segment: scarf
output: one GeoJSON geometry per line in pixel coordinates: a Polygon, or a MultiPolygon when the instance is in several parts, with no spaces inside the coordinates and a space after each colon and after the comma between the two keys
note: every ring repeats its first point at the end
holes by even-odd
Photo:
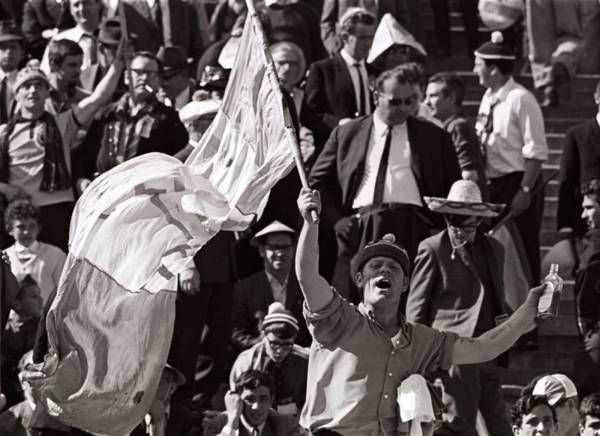
{"type": "Polygon", "coordinates": [[[60,132],[54,116],[45,111],[40,117],[34,120],[23,118],[19,112],[14,115],[8,122],[3,136],[0,141],[0,182],[9,183],[9,179],[10,157],[9,153],[10,137],[17,123],[29,123],[29,131],[30,139],[34,138],[35,129],[36,123],[41,123],[43,127],[42,133],[36,139],[44,148],[44,159],[42,180],[39,189],[43,192],[52,192],[71,188],[71,181],[64,154],[62,136],[60,132]]]}

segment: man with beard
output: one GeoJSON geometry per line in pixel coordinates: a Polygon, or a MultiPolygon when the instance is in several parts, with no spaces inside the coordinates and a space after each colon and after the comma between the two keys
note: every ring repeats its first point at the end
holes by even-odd
{"type": "MultiPolygon", "coordinates": [[[[498,320],[506,318],[503,282],[503,266],[504,250],[500,243],[478,230],[483,219],[497,216],[504,206],[482,202],[480,190],[475,182],[461,179],[453,184],[447,198],[424,197],[430,210],[444,215],[447,229],[422,241],[415,261],[407,304],[407,321],[426,325],[442,331],[452,332],[467,338],[477,337],[494,328],[498,320]]],[[[462,419],[453,420],[456,426],[461,426],[459,433],[466,436],[477,436],[476,425],[477,410],[481,410],[490,433],[496,436],[511,436],[511,430],[504,404],[501,386],[501,368],[496,359],[479,365],[454,365],[440,374],[446,393],[453,398],[456,408],[456,415],[462,419]]]]}
{"type": "Polygon", "coordinates": [[[540,286],[531,290],[525,303],[506,321],[476,338],[462,337],[452,332],[444,332],[422,325],[408,323],[398,312],[401,296],[408,288],[409,259],[405,250],[395,244],[393,235],[386,235],[380,240],[369,243],[359,251],[352,265],[353,278],[362,295],[362,302],[356,307],[340,296],[319,273],[318,224],[313,221],[311,211],[320,212],[321,204],[318,191],[303,189],[298,200],[299,209],[305,221],[299,238],[296,259],[296,271],[301,288],[305,296],[305,317],[314,341],[310,352],[306,403],[301,416],[301,425],[316,435],[357,434],[368,436],[397,434],[407,430],[398,413],[398,386],[411,374],[426,374],[439,369],[448,369],[452,365],[475,364],[492,360],[507,349],[525,332],[534,327],[538,301],[544,287],[540,286]]]}
{"type": "Polygon", "coordinates": [[[274,302],[269,307],[269,313],[262,319],[262,337],[258,343],[243,352],[237,357],[230,374],[230,382],[231,390],[235,389],[235,380],[244,372],[250,369],[257,369],[263,371],[272,376],[275,381],[274,406],[279,413],[297,416],[305,403],[308,355],[305,349],[298,347],[295,343],[299,330],[298,319],[279,302],[274,302]]]}
{"type": "Polygon", "coordinates": [[[101,117],[92,124],[82,150],[80,159],[81,169],[81,178],[86,179],[79,184],[82,191],[92,178],[133,157],[152,152],[160,152],[173,155],[185,147],[188,141],[188,135],[175,110],[157,101],[155,95],[160,85],[160,65],[154,54],[147,52],[135,52],[130,64],[131,76],[126,78],[126,84],[131,80],[132,95],[126,92],[120,100],[112,104],[101,117]]]}

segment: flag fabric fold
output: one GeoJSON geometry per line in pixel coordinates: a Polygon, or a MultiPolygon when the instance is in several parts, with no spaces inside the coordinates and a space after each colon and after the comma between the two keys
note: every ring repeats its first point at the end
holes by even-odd
{"type": "Polygon", "coordinates": [[[272,66],[266,65],[265,41],[254,18],[248,18],[241,44],[221,109],[197,148],[185,163],[159,153],[147,154],[125,162],[93,181],[77,203],[71,224],[70,249],[60,282],[57,296],[47,317],[49,350],[43,366],[27,376],[36,397],[49,414],[64,423],[95,434],[117,436],[129,434],[142,420],[152,403],[168,353],[173,329],[177,274],[191,264],[193,254],[221,229],[244,229],[260,215],[273,185],[288,173],[293,164],[293,151],[289,135],[293,133],[284,115],[281,93],[272,66]]]}

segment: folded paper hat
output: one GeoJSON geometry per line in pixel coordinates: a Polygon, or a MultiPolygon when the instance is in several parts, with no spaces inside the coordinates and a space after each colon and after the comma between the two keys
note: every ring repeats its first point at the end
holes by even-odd
{"type": "Polygon", "coordinates": [[[382,18],[377,28],[367,59],[367,63],[372,63],[389,48],[396,44],[409,46],[420,52],[422,55],[427,56],[427,53],[423,46],[415,39],[413,35],[400,25],[396,19],[391,14],[387,13],[382,18]]]}
{"type": "Polygon", "coordinates": [[[297,235],[296,231],[284,224],[276,220],[255,234],[253,238],[250,240],[250,244],[255,247],[259,246],[262,238],[270,234],[279,233],[289,233],[293,238],[297,235]]]}
{"type": "Polygon", "coordinates": [[[498,216],[505,206],[504,204],[499,204],[483,202],[479,188],[475,182],[468,180],[457,180],[452,186],[448,194],[447,198],[432,197],[424,196],[424,200],[430,210],[437,213],[463,215],[473,216],[490,217],[498,216]]]}
{"type": "Polygon", "coordinates": [[[298,321],[292,313],[286,309],[282,303],[278,302],[275,302],[269,305],[268,314],[263,318],[262,325],[264,330],[268,325],[276,323],[283,323],[287,324],[291,326],[297,331],[299,331],[299,325],[298,321]]]}
{"type": "Polygon", "coordinates": [[[532,394],[546,397],[550,405],[555,406],[561,400],[579,396],[577,390],[573,382],[566,376],[562,374],[553,374],[542,377],[535,384],[532,394]]]}

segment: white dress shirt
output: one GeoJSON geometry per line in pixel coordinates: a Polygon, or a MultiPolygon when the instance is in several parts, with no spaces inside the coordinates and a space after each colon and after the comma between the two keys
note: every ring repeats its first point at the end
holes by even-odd
{"type": "Polygon", "coordinates": [[[492,93],[491,88],[487,90],[481,101],[476,128],[479,138],[483,139],[486,156],[486,175],[491,179],[515,172],[521,172],[525,170],[525,159],[546,160],[548,156],[548,150],[545,133],[542,111],[533,94],[510,78],[497,92],[492,93]],[[485,120],[490,112],[490,107],[497,101],[493,111],[493,129],[489,134],[485,135],[485,120]]]}
{"type": "MultiPolygon", "coordinates": [[[[97,39],[92,33],[85,32],[84,30],[77,26],[63,31],[54,36],[53,40],[67,39],[78,43],[84,52],[83,57],[82,70],[92,66],[92,53],[89,53],[93,46],[92,42],[97,39]]],[[[46,74],[50,73],[48,54],[48,47],[46,47],[40,66],[40,67],[46,74]]],[[[97,59],[97,53],[96,55],[96,61],[97,59]]]]}
{"type": "MultiPolygon", "coordinates": [[[[383,198],[384,203],[392,202],[422,206],[422,202],[418,186],[411,167],[411,152],[406,123],[393,126],[390,152],[384,187],[383,198]]],[[[364,174],[356,196],[353,203],[355,209],[366,206],[371,206],[373,201],[377,175],[384,148],[388,127],[378,116],[376,111],[373,115],[373,123],[366,157],[364,174]]]]}
{"type": "Polygon", "coordinates": [[[358,61],[356,60],[343,48],[340,53],[348,68],[353,85],[357,111],[360,109],[360,103],[362,99],[366,99],[364,105],[366,113],[361,115],[367,115],[371,113],[370,98],[370,93],[368,87],[369,80],[364,60],[358,61]],[[359,82],[358,69],[360,71],[363,87],[361,91],[359,82]],[[356,64],[358,64],[358,68],[357,70],[356,64]]]}

